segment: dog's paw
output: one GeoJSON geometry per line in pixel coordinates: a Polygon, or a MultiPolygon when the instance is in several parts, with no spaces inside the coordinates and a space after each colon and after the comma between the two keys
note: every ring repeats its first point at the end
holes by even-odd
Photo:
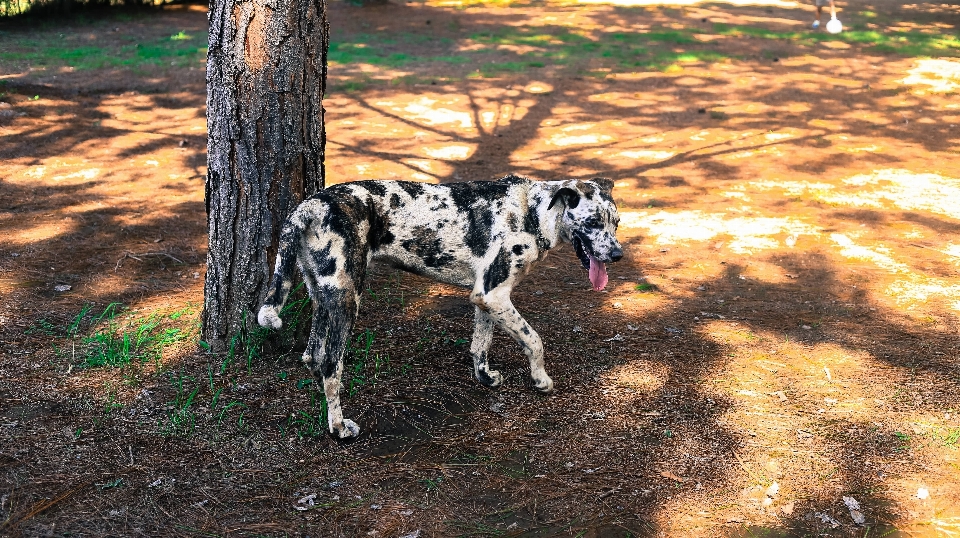
{"type": "Polygon", "coordinates": [[[476,378],[480,383],[489,388],[497,388],[503,383],[503,377],[497,370],[489,370],[485,372],[481,370],[476,370],[475,375],[476,378]]]}
{"type": "Polygon", "coordinates": [[[334,437],[340,440],[351,440],[356,438],[360,432],[360,428],[356,423],[349,419],[343,419],[341,427],[333,426],[333,431],[331,432],[334,437]]]}
{"type": "Polygon", "coordinates": [[[258,322],[260,326],[276,329],[280,329],[282,326],[282,321],[277,312],[276,308],[268,305],[263,305],[258,314],[258,322]]]}
{"type": "Polygon", "coordinates": [[[533,379],[533,387],[539,392],[543,394],[551,394],[554,390],[554,384],[551,378],[544,376],[540,379],[533,379]]]}

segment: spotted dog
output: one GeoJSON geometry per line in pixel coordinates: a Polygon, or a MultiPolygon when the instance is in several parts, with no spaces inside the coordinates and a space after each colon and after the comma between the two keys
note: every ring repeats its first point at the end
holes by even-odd
{"type": "Polygon", "coordinates": [[[489,367],[488,356],[494,325],[505,331],[522,346],[529,361],[534,388],[543,393],[550,393],[555,385],[544,369],[543,342],[511,303],[511,290],[552,249],[563,243],[571,243],[595,290],[602,290],[607,282],[605,263],[620,261],[623,252],[615,234],[620,219],[612,195],[613,182],[605,178],[542,182],[511,175],[493,182],[469,182],[438,185],[399,181],[361,181],[330,186],[302,203],[283,225],[275,269],[266,299],[257,317],[260,325],[277,329],[281,327],[280,311],[290,291],[295,263],[299,266],[313,304],[313,319],[308,345],[302,359],[323,387],[328,405],[328,427],[332,435],[343,438],[358,436],[359,428],[353,421],[343,418],[339,397],[344,352],[357,315],[368,265],[374,260],[445,283],[471,289],[470,300],[475,305],[475,325],[471,349],[476,380],[491,388],[502,383],[502,375],[489,367]]]}

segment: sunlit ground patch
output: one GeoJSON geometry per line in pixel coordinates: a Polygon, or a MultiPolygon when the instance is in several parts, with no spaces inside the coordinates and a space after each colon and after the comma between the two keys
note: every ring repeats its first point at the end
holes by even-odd
{"type": "Polygon", "coordinates": [[[685,6],[703,4],[729,4],[739,6],[772,6],[786,8],[794,8],[798,6],[797,2],[786,0],[724,0],[720,1],[712,0],[576,0],[570,3],[586,4],[608,4],[620,6],[685,6]]]}
{"type": "Polygon", "coordinates": [[[434,159],[453,160],[461,160],[465,159],[470,155],[472,148],[468,146],[458,145],[448,145],[450,146],[430,147],[424,147],[423,150],[427,155],[434,159]]]}
{"type": "Polygon", "coordinates": [[[672,157],[676,153],[667,151],[645,150],[633,150],[631,151],[623,151],[619,153],[619,155],[630,159],[643,160],[649,160],[653,161],[664,160],[672,157]]]}
{"type": "Polygon", "coordinates": [[[794,196],[809,193],[819,200],[830,204],[857,207],[882,208],[889,204],[902,209],[928,211],[960,220],[960,180],[931,173],[915,173],[907,170],[885,169],[866,174],[860,174],[843,180],[841,187],[826,183],[810,183],[791,181],[768,181],[750,182],[744,187],[734,187],[734,189],[750,189],[765,190],[782,189],[785,195],[794,196]]]}
{"type": "Polygon", "coordinates": [[[868,261],[882,269],[895,273],[905,273],[910,271],[909,266],[893,259],[889,254],[889,249],[883,249],[888,252],[881,252],[882,247],[877,247],[871,248],[856,244],[849,236],[839,233],[831,233],[830,238],[839,249],[840,255],[851,259],[856,259],[868,261]]]}
{"type": "Polygon", "coordinates": [[[732,216],[725,213],[706,213],[698,210],[673,212],[659,211],[655,213],[643,211],[637,212],[621,212],[621,228],[640,228],[648,230],[649,235],[656,238],[656,243],[664,245],[679,244],[689,241],[706,241],[721,236],[730,237],[728,247],[734,252],[742,254],[777,248],[786,244],[791,236],[794,242],[799,235],[819,235],[819,229],[798,219],[790,217],[752,217],[732,216]]]}
{"type": "Polygon", "coordinates": [[[887,287],[886,292],[900,304],[919,303],[924,303],[933,298],[941,298],[947,301],[948,307],[956,311],[960,311],[960,284],[948,282],[942,279],[932,278],[916,278],[908,280],[898,280],[887,287]]]}
{"type": "Polygon", "coordinates": [[[868,174],[858,175],[844,180],[845,184],[857,187],[857,193],[831,195],[826,194],[821,197],[825,202],[880,207],[886,202],[905,210],[923,210],[948,216],[960,220],[960,180],[929,173],[915,173],[907,170],[885,169],[868,174]]]}
{"type": "Polygon", "coordinates": [[[392,111],[400,113],[404,118],[421,122],[426,125],[458,124],[462,128],[470,128],[473,124],[471,116],[468,112],[458,111],[437,105],[437,100],[425,96],[403,105],[390,101],[377,101],[375,105],[386,107],[392,111]]]}
{"type": "Polygon", "coordinates": [[[960,88],[960,61],[948,59],[922,59],[916,61],[916,67],[907,71],[908,76],[900,81],[904,85],[920,87],[915,90],[921,92],[945,93],[952,92],[960,88]]]}

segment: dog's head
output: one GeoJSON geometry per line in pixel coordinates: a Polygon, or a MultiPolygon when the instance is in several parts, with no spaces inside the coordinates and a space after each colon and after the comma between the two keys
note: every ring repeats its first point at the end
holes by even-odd
{"type": "Polygon", "coordinates": [[[612,196],[613,182],[605,178],[595,178],[587,181],[573,180],[564,183],[553,195],[548,209],[562,205],[561,228],[562,236],[571,243],[584,268],[588,270],[591,282],[595,290],[602,290],[607,282],[605,263],[620,261],[623,256],[622,248],[616,237],[616,232],[620,218],[612,196]]]}

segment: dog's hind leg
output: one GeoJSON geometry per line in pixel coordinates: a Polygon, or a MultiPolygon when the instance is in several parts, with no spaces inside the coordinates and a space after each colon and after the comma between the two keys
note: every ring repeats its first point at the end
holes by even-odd
{"type": "Polygon", "coordinates": [[[321,309],[326,309],[327,313],[326,339],[323,343],[323,359],[319,369],[318,382],[321,378],[327,404],[328,427],[331,434],[340,439],[356,437],[360,430],[356,423],[343,417],[340,399],[341,378],[343,370],[343,360],[346,347],[353,327],[357,312],[357,303],[355,295],[352,291],[337,289],[329,289],[319,292],[323,296],[321,309]]]}
{"type": "Polygon", "coordinates": [[[509,291],[505,288],[497,288],[488,293],[475,293],[471,295],[471,300],[479,309],[483,309],[487,315],[503,330],[522,346],[525,354],[529,360],[532,381],[535,389],[543,393],[549,393],[553,391],[554,385],[552,380],[545,371],[543,342],[539,336],[522,317],[510,300],[509,291]]]}
{"type": "Polygon", "coordinates": [[[473,358],[475,378],[482,384],[491,388],[497,388],[502,382],[502,376],[498,371],[489,369],[488,351],[492,341],[494,321],[480,306],[475,306],[475,326],[471,346],[471,354],[473,358]]]}

